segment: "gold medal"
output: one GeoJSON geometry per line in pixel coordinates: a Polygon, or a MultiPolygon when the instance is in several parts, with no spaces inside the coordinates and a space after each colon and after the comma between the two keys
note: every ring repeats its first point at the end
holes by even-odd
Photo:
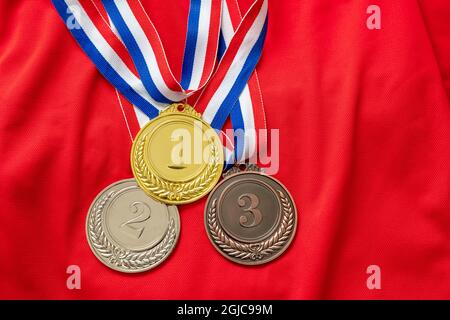
{"type": "Polygon", "coordinates": [[[173,104],[159,114],[160,115],[151,121],[140,130],[133,144],[131,155],[131,166],[138,185],[149,195],[155,199],[170,204],[181,204],[193,202],[205,196],[217,183],[222,173],[224,162],[223,147],[219,137],[209,124],[202,120],[201,115],[190,106],[185,104],[173,104]]]}

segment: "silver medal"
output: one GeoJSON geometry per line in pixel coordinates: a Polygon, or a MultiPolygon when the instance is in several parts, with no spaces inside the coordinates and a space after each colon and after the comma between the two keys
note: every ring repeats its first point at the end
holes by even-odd
{"type": "Polygon", "coordinates": [[[142,272],[156,267],[168,257],[174,248],[178,240],[180,229],[180,218],[176,206],[168,206],[149,197],[140,189],[134,179],[127,179],[113,184],[105,189],[96,197],[89,210],[86,223],[86,233],[89,244],[93,252],[102,263],[115,270],[128,273],[142,272]]]}

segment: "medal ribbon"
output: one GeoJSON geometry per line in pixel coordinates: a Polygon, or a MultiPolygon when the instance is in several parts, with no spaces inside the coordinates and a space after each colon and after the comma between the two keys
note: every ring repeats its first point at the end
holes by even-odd
{"type": "MultiPolygon", "coordinates": [[[[245,135],[236,135],[234,143],[235,147],[235,156],[238,161],[242,161],[255,155],[257,142],[257,129],[266,129],[266,123],[264,105],[256,68],[248,81],[230,114],[233,129],[245,131],[245,135]]],[[[227,0],[223,2],[221,29],[221,35],[219,41],[219,58],[221,58],[229,45],[242,18],[238,3],[234,0],[227,0]]],[[[265,131],[259,131],[259,138],[260,142],[259,149],[266,148],[267,139],[265,131]]]]}
{"type": "MultiPolygon", "coordinates": [[[[244,128],[265,128],[261,97],[255,92],[259,90],[256,74],[252,74],[261,55],[267,28],[267,0],[256,0],[242,20],[236,2],[224,0],[191,0],[189,14],[185,49],[180,83],[175,78],[168,63],[162,44],[156,29],[139,0],[51,0],[65,23],[74,18],[76,25],[71,27],[67,24],[71,33],[105,78],[110,82],[134,105],[141,109],[150,119],[157,116],[168,104],[185,100],[197,91],[203,91],[195,106],[205,120],[214,128],[220,130],[231,114],[233,126],[244,128]],[[224,50],[217,68],[218,47],[221,37],[224,50]],[[105,18],[104,9],[113,24],[111,26],[105,18]]],[[[254,138],[238,141],[242,151],[256,148],[254,138]]]]}

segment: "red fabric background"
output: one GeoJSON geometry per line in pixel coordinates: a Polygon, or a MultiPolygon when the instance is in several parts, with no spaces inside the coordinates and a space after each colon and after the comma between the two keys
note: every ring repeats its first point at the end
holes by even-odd
{"type": "MultiPolygon", "coordinates": [[[[280,128],[280,171],[276,176],[290,189],[299,210],[299,228],[291,247],[281,258],[265,266],[250,268],[233,264],[217,253],[207,238],[203,224],[204,200],[180,207],[182,226],[179,244],[169,260],[153,271],[136,275],[120,274],[105,267],[92,255],[85,238],[85,218],[89,205],[99,191],[116,180],[131,177],[129,158],[131,139],[113,88],[100,75],[72,38],[48,0],[0,1],[0,298],[121,298],[125,299],[204,298],[263,298],[286,299],[335,298],[450,298],[450,107],[450,1],[372,0],[335,1],[297,0],[270,1],[270,22],[263,59],[258,67],[264,97],[269,128],[280,128]],[[371,4],[380,5],[382,12],[382,30],[366,29],[366,7],[371,4]],[[80,265],[82,273],[82,290],[66,289],[66,267],[72,264],[80,265]],[[368,290],[366,268],[373,264],[380,265],[382,273],[382,290],[368,290]]],[[[172,64],[179,66],[181,61],[188,0],[144,0],[144,4],[159,30],[172,64]]],[[[247,9],[252,0],[241,0],[242,9],[247,9]]],[[[130,117],[132,133],[136,132],[136,120],[130,117]]],[[[127,112],[131,111],[129,103],[122,99],[127,112]]]]}

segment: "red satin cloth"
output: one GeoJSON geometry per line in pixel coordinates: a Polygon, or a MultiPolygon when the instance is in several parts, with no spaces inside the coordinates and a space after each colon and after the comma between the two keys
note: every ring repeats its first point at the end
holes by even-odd
{"type": "MultiPolygon", "coordinates": [[[[273,263],[257,267],[244,267],[225,260],[212,246],[205,233],[203,221],[204,200],[180,207],[182,224],[180,240],[171,257],[161,266],[149,272],[132,275],[118,273],[107,268],[94,257],[85,238],[85,217],[90,204],[98,192],[111,183],[132,176],[129,161],[131,140],[124,113],[133,136],[139,127],[130,105],[122,96],[123,113],[114,89],[99,73],[71,36],[48,0],[0,1],[0,298],[127,299],[247,299],[331,299],[450,298],[450,2],[446,0],[351,1],[297,0],[270,1],[269,29],[263,56],[258,68],[265,103],[268,128],[280,128],[280,170],[276,176],[288,187],[296,202],[299,213],[299,225],[295,239],[287,252],[273,263]],[[368,30],[366,8],[372,4],[380,5],[382,30],[368,30]],[[81,290],[68,290],[66,269],[70,264],[81,267],[81,290]],[[369,290],[366,285],[368,265],[378,265],[381,269],[381,290],[369,290]]],[[[145,0],[144,5],[159,30],[171,64],[181,69],[188,0],[145,0]]],[[[251,0],[240,0],[243,11],[249,7],[251,0]]]]}

